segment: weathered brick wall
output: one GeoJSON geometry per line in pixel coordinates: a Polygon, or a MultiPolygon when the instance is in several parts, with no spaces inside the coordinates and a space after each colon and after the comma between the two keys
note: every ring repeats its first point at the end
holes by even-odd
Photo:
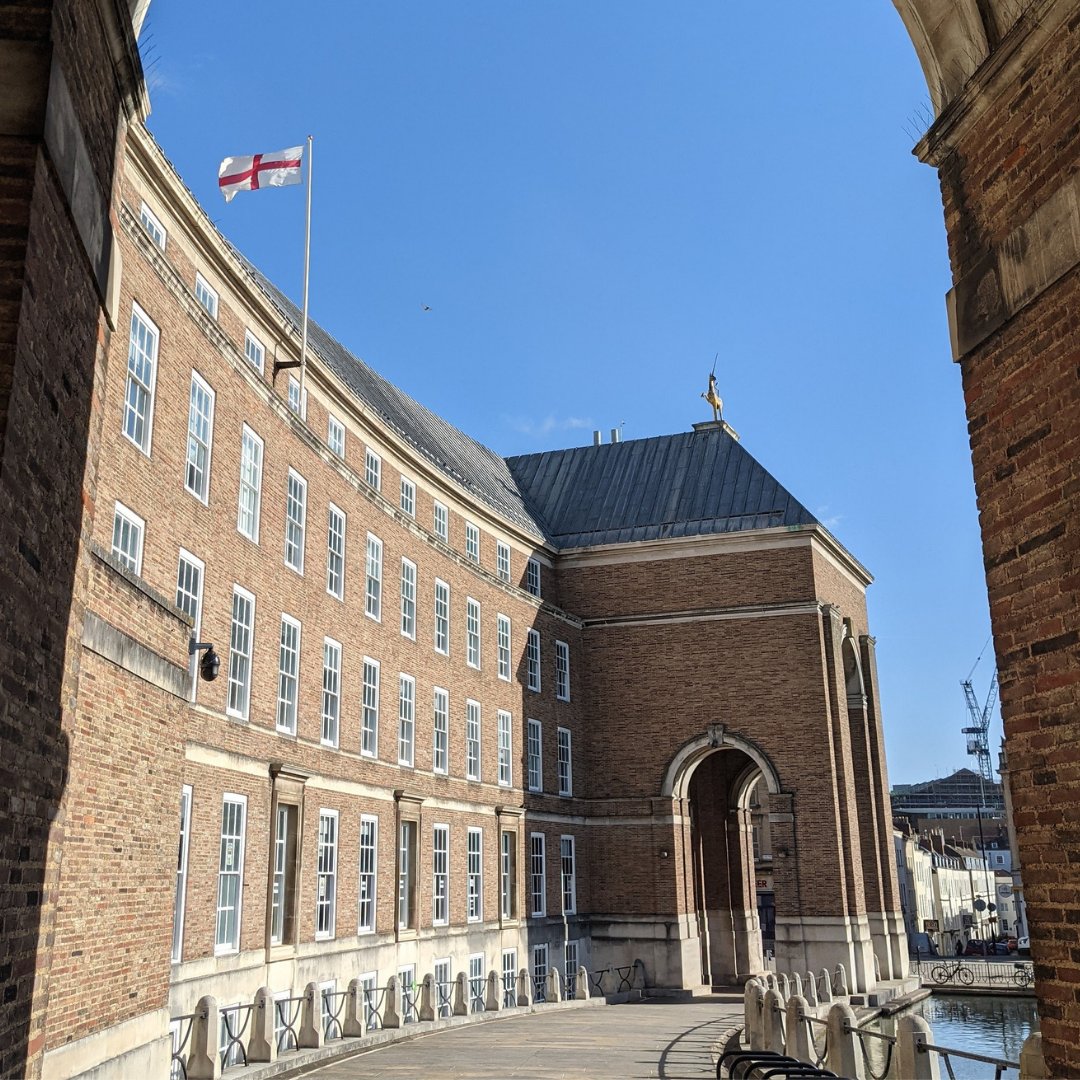
{"type": "MultiPolygon", "coordinates": [[[[1039,992],[1041,1026],[1051,1075],[1072,1075],[1080,1066],[1080,1049],[1074,1036],[1080,1025],[1080,899],[1072,853],[1080,849],[1080,724],[1077,717],[1077,689],[1080,684],[1080,566],[1078,555],[1080,428],[1080,271],[1074,266],[961,358],[1017,830],[1039,992]]],[[[1077,84],[1080,73],[1080,11],[1068,16],[1000,89],[1002,95],[955,138],[939,169],[954,278],[960,283],[1074,176],[1080,145],[1077,84]]],[[[1062,242],[1067,236],[1032,235],[1016,266],[1019,274],[1062,242]]]]}

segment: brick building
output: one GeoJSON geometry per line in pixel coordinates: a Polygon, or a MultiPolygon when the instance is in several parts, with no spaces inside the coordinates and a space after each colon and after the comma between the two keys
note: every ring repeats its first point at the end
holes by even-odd
{"type": "MultiPolygon", "coordinates": [[[[561,945],[561,919],[531,920],[524,833],[545,835],[545,910],[561,907],[552,844],[573,835],[582,959],[642,955],[660,978],[681,982],[734,969],[754,952],[742,799],[755,765],[766,782],[774,823],[777,942],[819,940],[865,960],[864,940],[888,939],[889,874],[870,857],[871,835],[851,808],[860,729],[874,737],[873,647],[860,614],[860,569],[808,521],[772,549],[754,531],[698,537],[693,560],[705,598],[641,586],[630,538],[617,553],[587,542],[566,553],[514,493],[518,475],[466,439],[451,458],[428,457],[446,426],[409,406],[421,429],[395,427],[392,388],[372,407],[325,346],[314,363],[307,425],[291,419],[269,380],[244,367],[247,327],[263,334],[264,365],[296,351],[287,311],[219,242],[147,146],[131,148],[125,188],[118,183],[127,127],[147,108],[135,41],[145,3],[114,0],[38,0],[0,13],[5,94],[0,95],[0,444],[0,573],[3,577],[0,851],[0,1075],[56,1075],[112,1060],[119,1075],[156,1071],[167,1051],[167,1019],[202,969],[225,1003],[244,979],[288,962],[300,978],[338,950],[358,896],[361,805],[419,824],[417,865],[427,866],[436,823],[450,827],[449,930],[456,962],[517,934],[518,948],[561,945]],[[398,731],[402,671],[416,679],[413,773],[355,756],[358,641],[367,614],[332,619],[336,599],[311,580],[326,571],[331,491],[347,497],[346,596],[356,601],[368,517],[383,526],[384,597],[381,746],[398,731]],[[788,612],[747,627],[754,661],[781,638],[798,650],[797,670],[823,669],[837,783],[803,793],[788,786],[792,727],[766,715],[779,701],[823,725],[824,702],[805,699],[788,662],[766,681],[708,666],[719,651],[742,664],[729,617],[678,622],[729,602],[715,584],[730,577],[736,602],[756,608],[754,576],[712,572],[733,564],[774,569],[819,614],[788,612]],[[435,659],[410,671],[411,638],[390,641],[398,609],[400,557],[415,562],[421,589],[445,566],[454,635],[444,685],[455,713],[446,752],[463,768],[463,698],[481,705],[481,784],[429,772],[419,723],[433,724],[435,659]],[[159,402],[147,449],[119,444],[132,312],[145,291],[142,345],[161,350],[159,402]],[[259,546],[206,519],[217,502],[239,509],[243,421],[262,437],[268,477],[259,546]],[[224,663],[220,680],[193,688],[185,651],[192,624],[175,606],[181,547],[188,532],[207,547],[186,560],[188,585],[201,564],[200,638],[216,640],[224,663]],[[184,488],[193,367],[214,391],[215,438],[201,449],[211,480],[202,512],[184,488]],[[661,626],[675,663],[664,712],[674,748],[658,779],[657,719],[618,677],[626,656],[654,688],[661,626]],[[532,707],[520,679],[501,684],[491,614],[510,617],[513,656],[529,628],[541,633],[541,693],[532,707]],[[495,925],[492,846],[517,826],[519,927],[495,925]],[[278,733],[282,613],[300,622],[297,733],[278,733]],[[281,936],[297,940],[290,961],[277,960],[269,835],[278,819],[309,838],[298,869],[288,842],[278,888],[281,936]],[[289,466],[306,481],[304,582],[282,564],[289,466]],[[807,891],[802,815],[836,819],[834,874],[807,891]],[[526,792],[530,718],[540,720],[542,785],[559,790],[559,727],[571,733],[573,796],[526,792]],[[322,748],[321,668],[342,645],[338,751],[322,748]],[[460,921],[470,828],[481,829],[482,925],[460,921]],[[175,838],[186,786],[191,787],[182,939],[175,938],[175,838]],[[481,610],[481,671],[462,666],[461,576],[481,610]],[[237,584],[255,595],[249,700],[244,665],[231,673],[234,601],[241,652],[248,609],[237,584]],[[316,901],[322,847],[324,895],[331,849],[341,869],[332,936],[313,940],[330,912],[316,901]],[[512,575],[539,559],[543,599],[499,578],[498,539],[510,547],[512,575]],[[382,499],[364,489],[355,451],[369,440],[385,451],[382,499]],[[141,186],[178,248],[153,254],[135,197],[141,186]],[[498,709],[511,713],[511,784],[498,801],[498,709]],[[143,521],[144,565],[129,571],[111,555],[119,501],[121,555],[143,521]],[[571,702],[550,698],[556,639],[565,643],[571,702]],[[415,526],[392,488],[397,469],[415,470],[415,526]],[[199,314],[196,271],[219,293],[221,321],[199,314]],[[345,465],[333,464],[326,411],[347,428],[345,465]],[[480,569],[463,557],[465,528],[459,514],[480,530],[480,569]],[[638,860],[604,869],[618,828],[638,860]],[[436,493],[446,494],[448,545],[434,539],[436,493]],[[442,783],[474,794],[437,800],[426,792],[442,783]],[[639,768],[626,718],[645,736],[639,768]],[[233,566],[213,560],[219,542],[241,557],[233,566]],[[617,776],[629,780],[625,806],[611,793],[617,776]],[[230,686],[249,717],[228,715],[230,686]],[[694,878],[694,852],[714,871],[694,878]],[[183,534],[170,517],[186,499],[183,534]],[[172,341],[192,350],[182,365],[172,341]]],[[[1024,869],[1046,1058],[1054,1076],[1077,1071],[1078,897],[1075,872],[1077,767],[1077,442],[1076,319],[1080,251],[1076,163],[1080,5],[1073,0],[895,0],[923,65],[937,117],[916,153],[940,171],[955,287],[949,297],[954,353],[963,371],[1010,765],[1009,781],[1024,869]]],[[[387,851],[376,865],[377,935],[397,936],[387,851]]],[[[437,937],[405,925],[402,945],[419,950],[437,937]]],[[[291,724],[288,678],[282,727],[291,724]]],[[[702,441],[731,449],[716,431],[702,441]]]]}
{"type": "Polygon", "coordinates": [[[733,981],[762,965],[751,838],[751,795],[759,781],[768,790],[778,962],[794,970],[844,963],[860,991],[875,984],[874,953],[887,977],[903,974],[906,955],[894,867],[873,647],[864,610],[869,575],[719,422],[684,434],[501,459],[401,393],[314,325],[305,377],[275,366],[298,359],[300,312],[218,235],[141,124],[129,129],[117,199],[120,319],[99,388],[102,425],[75,727],[82,754],[70,777],[43,1070],[50,1077],[98,1065],[108,1031],[114,1070],[167,1062],[169,1022],[211,993],[223,1007],[250,1001],[260,986],[286,997],[312,982],[337,990],[358,974],[373,985],[435,977],[643,963],[650,984],[681,987],[733,981]],[[209,682],[197,675],[207,648],[189,650],[189,640],[214,647],[221,675],[209,682]]]}

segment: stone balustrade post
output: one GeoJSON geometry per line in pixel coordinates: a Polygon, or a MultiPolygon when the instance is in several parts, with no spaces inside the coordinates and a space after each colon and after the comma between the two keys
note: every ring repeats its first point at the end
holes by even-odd
{"type": "Polygon", "coordinates": [[[837,997],[846,997],[850,996],[846,970],[842,963],[837,963],[834,973],[834,992],[837,997]]]}
{"type": "Polygon", "coordinates": [[[784,1017],[784,1005],[782,997],[777,989],[770,989],[764,994],[762,1010],[762,1031],[763,1049],[783,1053],[785,1044],[784,1017]]]}
{"type": "Polygon", "coordinates": [[[398,976],[391,976],[388,980],[385,992],[381,1024],[382,1028],[400,1028],[402,1024],[400,990],[398,976]]]}
{"type": "Polygon", "coordinates": [[[816,976],[811,972],[807,972],[806,994],[807,1000],[809,1005],[816,1009],[819,1004],[818,988],[816,976]]]}
{"type": "Polygon", "coordinates": [[[428,973],[423,978],[420,988],[420,1001],[418,1011],[418,1020],[422,1022],[435,1020],[437,1015],[437,1001],[433,974],[428,973]]]}
{"type": "Polygon", "coordinates": [[[827,969],[823,969],[820,978],[820,986],[819,999],[822,1004],[831,1004],[833,1000],[833,992],[831,976],[827,969]]]}
{"type": "Polygon", "coordinates": [[[363,1037],[366,1033],[366,1017],[365,998],[362,980],[354,978],[349,981],[342,1017],[342,1037],[363,1037]]]}
{"type": "Polygon", "coordinates": [[[791,994],[791,986],[789,978],[786,973],[782,973],[777,976],[777,988],[785,1003],[791,994]]]}
{"type": "Polygon", "coordinates": [[[563,1001],[562,986],[562,979],[558,967],[551,967],[548,971],[546,979],[546,999],[548,1003],[557,1003],[563,1001]]]}
{"type": "Polygon", "coordinates": [[[486,981],[486,987],[484,1007],[485,1011],[499,1011],[502,1007],[502,993],[501,978],[493,968],[488,974],[486,981]]]}
{"type": "Polygon", "coordinates": [[[902,1015],[897,1018],[895,1057],[895,1074],[905,1080],[939,1080],[939,1068],[936,1054],[922,1048],[933,1041],[933,1032],[928,1022],[920,1016],[902,1015]]]}
{"type": "Polygon", "coordinates": [[[876,982],[880,982],[882,977],[881,974],[881,964],[878,956],[875,952],[873,955],[873,965],[875,980],[876,982]]]}
{"type": "Polygon", "coordinates": [[[784,1052],[800,1061],[812,1064],[817,1057],[810,1043],[810,1025],[805,1021],[808,1014],[808,1004],[805,998],[796,993],[787,999],[785,1026],[786,1040],[784,1052]]]}
{"type": "Polygon", "coordinates": [[[453,1010],[453,1016],[464,1016],[469,1014],[469,989],[466,975],[464,971],[459,971],[454,981],[453,1010]]]}
{"type": "Polygon", "coordinates": [[[590,996],[590,989],[588,972],[584,966],[579,966],[575,976],[575,1000],[588,1000],[590,996]]]}
{"type": "Polygon", "coordinates": [[[829,1010],[827,1018],[828,1044],[826,1067],[838,1076],[855,1078],[859,1075],[860,1053],[856,1042],[858,1038],[854,1031],[857,1021],[854,1012],[849,1005],[842,1003],[834,1003],[829,1010]]]}
{"type": "Polygon", "coordinates": [[[250,1030],[246,1053],[248,1063],[270,1063],[276,1060],[276,1041],[274,1037],[274,1001],[270,988],[263,986],[256,993],[250,1020],[250,1030]]]}
{"type": "Polygon", "coordinates": [[[763,985],[756,980],[749,980],[746,985],[744,993],[744,1019],[746,1040],[752,1050],[760,1050],[765,1049],[763,1037],[763,1012],[764,996],[763,985]]]}
{"type": "Polygon", "coordinates": [[[1035,1031],[1030,1034],[1023,1044],[1020,1055],[1020,1080],[1046,1080],[1049,1076],[1045,1063],[1042,1046],[1042,1035],[1040,1031],[1035,1031]]]}
{"type": "Polygon", "coordinates": [[[186,1065],[188,1080],[219,1080],[221,1073],[221,1065],[218,1047],[219,1041],[219,1011],[216,999],[212,996],[208,995],[201,998],[196,1007],[189,1040],[189,1049],[186,1065]]]}
{"type": "Polygon", "coordinates": [[[305,988],[301,1010],[301,1021],[297,1039],[298,1049],[321,1048],[323,1041],[322,1008],[321,994],[317,983],[309,982],[305,988]]]}
{"type": "Polygon", "coordinates": [[[796,973],[792,975],[792,986],[791,984],[792,995],[802,997],[804,996],[802,978],[800,974],[796,973]]]}
{"type": "Polygon", "coordinates": [[[532,1004],[532,981],[527,968],[521,968],[518,973],[516,983],[516,1001],[518,1007],[530,1007],[532,1004]]]}
{"type": "Polygon", "coordinates": [[[643,961],[639,959],[635,959],[633,963],[634,971],[631,980],[631,989],[645,990],[647,988],[646,971],[643,961]]]}

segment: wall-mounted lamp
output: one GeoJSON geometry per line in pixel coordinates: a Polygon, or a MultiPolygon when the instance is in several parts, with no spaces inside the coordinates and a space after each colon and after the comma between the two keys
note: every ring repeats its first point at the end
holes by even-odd
{"type": "Polygon", "coordinates": [[[665,859],[670,857],[670,851],[665,848],[661,848],[658,853],[660,858],[664,858],[665,859]]]}
{"type": "Polygon", "coordinates": [[[205,681],[212,682],[218,677],[221,661],[219,656],[214,649],[213,643],[196,642],[193,637],[189,643],[189,655],[193,655],[198,651],[204,651],[199,664],[200,677],[205,681]]]}

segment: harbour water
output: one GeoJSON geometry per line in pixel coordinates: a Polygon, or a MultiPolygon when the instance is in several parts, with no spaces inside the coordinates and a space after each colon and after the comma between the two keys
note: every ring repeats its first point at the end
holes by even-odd
{"type": "MultiPolygon", "coordinates": [[[[955,1049],[1018,1062],[1023,1043],[1032,1030],[1037,1028],[1036,1002],[1034,997],[1020,996],[964,995],[948,993],[936,993],[912,1007],[908,1012],[925,1017],[933,1031],[933,1045],[955,1049]]],[[[977,1080],[994,1077],[994,1067],[954,1056],[951,1060],[956,1080],[977,1080]]],[[[880,1019],[877,1029],[888,1034],[894,1034],[895,1021],[894,1017],[880,1019]]],[[[940,1063],[942,1076],[948,1076],[944,1063],[940,1063]]]]}

